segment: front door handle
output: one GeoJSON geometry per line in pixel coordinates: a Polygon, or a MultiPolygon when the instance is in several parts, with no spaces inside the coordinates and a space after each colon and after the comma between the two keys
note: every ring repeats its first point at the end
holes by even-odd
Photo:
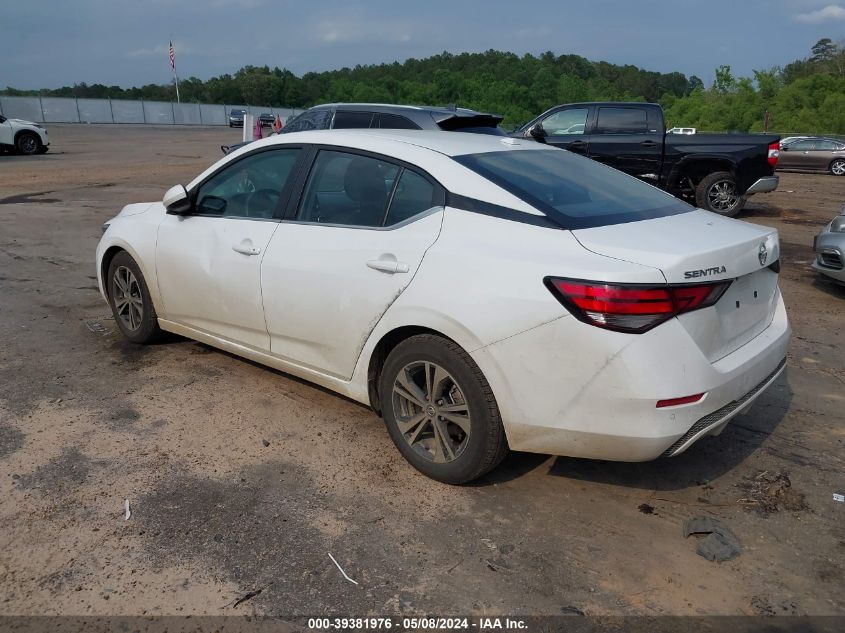
{"type": "Polygon", "coordinates": [[[254,246],[251,240],[245,239],[240,243],[232,246],[232,250],[243,255],[252,256],[260,254],[260,249],[254,246]]]}
{"type": "Polygon", "coordinates": [[[657,142],[656,142],[652,140],[645,140],[641,142],[641,145],[645,147],[653,147],[657,146],[657,142]]]}
{"type": "Polygon", "coordinates": [[[394,259],[378,259],[376,260],[370,260],[366,262],[367,266],[375,270],[388,273],[409,273],[409,265],[406,263],[397,261],[394,259]]]}

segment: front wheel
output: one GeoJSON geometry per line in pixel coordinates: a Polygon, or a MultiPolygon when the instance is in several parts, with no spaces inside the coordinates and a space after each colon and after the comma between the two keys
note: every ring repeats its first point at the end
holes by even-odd
{"type": "Polygon", "coordinates": [[[157,318],[147,285],[139,266],[127,252],[123,251],[114,256],[110,263],[105,281],[110,305],[116,322],[122,334],[131,342],[141,344],[153,342],[161,336],[161,331],[158,325],[157,318]]]}
{"type": "Polygon", "coordinates": [[[508,447],[498,407],[491,389],[480,369],[466,352],[454,342],[439,336],[426,334],[412,337],[397,345],[388,356],[380,377],[379,390],[384,419],[393,442],[402,454],[417,470],[434,479],[451,484],[462,484],[477,479],[497,466],[507,453],[508,447]]]}
{"type": "Polygon", "coordinates": [[[20,154],[29,155],[33,155],[39,152],[41,144],[39,139],[36,134],[25,132],[27,133],[22,133],[17,137],[16,144],[16,148],[20,154]]]}
{"type": "Polygon", "coordinates": [[[697,207],[730,217],[736,216],[742,209],[745,203],[745,198],[738,192],[734,176],[728,172],[715,172],[704,177],[698,184],[695,191],[697,207]]]}
{"type": "Polygon", "coordinates": [[[845,160],[841,159],[835,159],[830,165],[830,174],[838,176],[845,176],[845,160]]]}

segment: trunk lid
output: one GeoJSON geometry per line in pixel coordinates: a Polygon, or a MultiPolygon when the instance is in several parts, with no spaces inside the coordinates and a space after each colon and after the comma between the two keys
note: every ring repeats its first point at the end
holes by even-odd
{"type": "Polygon", "coordinates": [[[691,284],[733,279],[730,287],[714,306],[681,315],[678,319],[712,363],[734,351],[762,332],[772,321],[778,297],[777,274],[770,266],[779,259],[779,242],[776,230],[726,218],[706,211],[696,210],[688,213],[644,221],[576,230],[572,233],[585,248],[598,254],[659,269],[670,284],[691,284]]]}

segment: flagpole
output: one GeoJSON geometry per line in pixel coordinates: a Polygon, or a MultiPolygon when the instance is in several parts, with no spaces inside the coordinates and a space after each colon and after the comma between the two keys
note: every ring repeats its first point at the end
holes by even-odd
{"type": "Polygon", "coordinates": [[[177,99],[177,103],[180,103],[179,89],[178,84],[178,77],[175,66],[175,55],[172,41],[172,37],[169,44],[169,58],[175,81],[176,93],[177,99]]]}

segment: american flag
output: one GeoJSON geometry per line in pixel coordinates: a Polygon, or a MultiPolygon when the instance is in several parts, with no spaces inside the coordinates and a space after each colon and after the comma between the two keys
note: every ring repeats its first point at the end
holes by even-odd
{"type": "Polygon", "coordinates": [[[173,45],[171,40],[170,42],[169,51],[169,56],[171,68],[175,71],[175,58],[173,45]]]}

